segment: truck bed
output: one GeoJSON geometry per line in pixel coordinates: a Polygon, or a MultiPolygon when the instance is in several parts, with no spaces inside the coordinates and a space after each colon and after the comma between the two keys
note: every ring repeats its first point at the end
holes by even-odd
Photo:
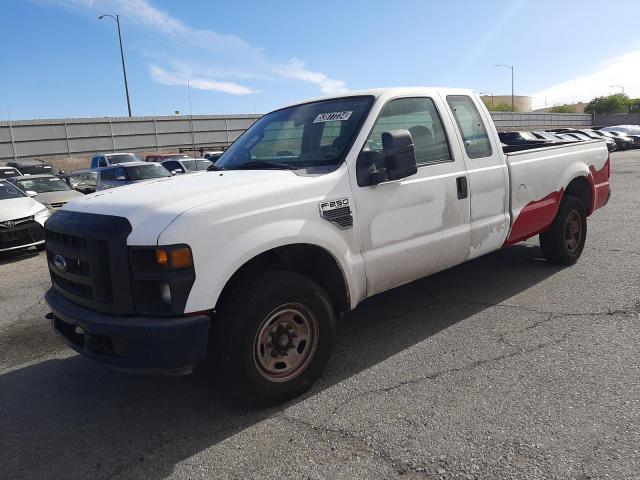
{"type": "Polygon", "coordinates": [[[511,194],[510,199],[511,231],[506,243],[508,245],[527,239],[547,229],[552,223],[564,194],[572,188],[572,182],[588,182],[591,194],[588,203],[587,215],[607,202],[609,191],[609,171],[610,165],[608,151],[604,141],[594,140],[573,143],[532,148],[506,153],[506,160],[509,174],[511,194]]]}

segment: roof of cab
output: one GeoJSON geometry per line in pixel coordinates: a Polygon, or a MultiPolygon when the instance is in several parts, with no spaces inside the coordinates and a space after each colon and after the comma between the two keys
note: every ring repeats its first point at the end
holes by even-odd
{"type": "Polygon", "coordinates": [[[341,92],[331,95],[314,98],[298,102],[288,105],[283,108],[319,101],[358,96],[373,96],[377,98],[384,96],[390,97],[397,96],[422,95],[432,95],[435,93],[441,93],[446,95],[459,94],[470,95],[474,93],[473,89],[464,88],[436,87],[438,86],[426,87],[400,87],[378,88],[341,92]]]}

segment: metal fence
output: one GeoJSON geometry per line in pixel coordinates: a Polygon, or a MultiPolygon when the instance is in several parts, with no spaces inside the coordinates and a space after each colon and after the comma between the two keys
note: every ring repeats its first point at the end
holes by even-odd
{"type": "Polygon", "coordinates": [[[544,113],[530,112],[526,113],[496,112],[491,112],[491,115],[498,131],[505,130],[528,130],[565,127],[574,128],[583,128],[592,126],[593,117],[589,114],[551,113],[544,113]]]}
{"type": "Polygon", "coordinates": [[[198,115],[197,116],[119,117],[8,121],[0,122],[0,160],[52,156],[69,156],[90,154],[95,152],[167,150],[196,145],[196,147],[226,145],[230,144],[245,130],[261,116],[257,115],[198,115]]]}
{"type": "MultiPolygon", "coordinates": [[[[199,147],[229,145],[261,115],[196,115],[198,116],[118,117],[10,121],[0,121],[0,160],[53,156],[83,156],[97,152],[168,150],[192,146],[199,147]]],[[[592,116],[587,114],[524,113],[492,112],[492,116],[498,130],[529,129],[559,127],[586,127],[592,125],[592,116]]]]}

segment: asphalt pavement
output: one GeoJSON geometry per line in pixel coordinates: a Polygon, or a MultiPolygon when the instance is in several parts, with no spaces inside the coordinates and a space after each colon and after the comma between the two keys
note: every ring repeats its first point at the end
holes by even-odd
{"type": "Polygon", "coordinates": [[[51,333],[42,297],[49,284],[45,256],[34,251],[0,256],[0,479],[225,478],[264,479],[591,478],[640,478],[640,151],[612,154],[613,195],[609,204],[589,218],[587,246],[577,266],[558,268],[543,261],[536,238],[367,300],[339,321],[339,340],[325,375],[306,395],[276,409],[251,410],[230,401],[212,371],[202,368],[186,378],[120,374],[94,364],[70,351],[51,333]]]}

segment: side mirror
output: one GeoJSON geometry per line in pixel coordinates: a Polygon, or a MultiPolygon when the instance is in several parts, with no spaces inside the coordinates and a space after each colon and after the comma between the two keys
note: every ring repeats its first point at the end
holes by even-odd
{"type": "Polygon", "coordinates": [[[27,190],[26,192],[25,190],[26,195],[33,198],[34,197],[35,197],[39,194],[36,192],[31,190],[27,190]]]}
{"type": "Polygon", "coordinates": [[[417,172],[417,167],[414,146],[412,136],[408,130],[392,130],[394,131],[383,132],[381,136],[387,176],[388,180],[394,180],[404,178],[413,175],[417,172]]]}

